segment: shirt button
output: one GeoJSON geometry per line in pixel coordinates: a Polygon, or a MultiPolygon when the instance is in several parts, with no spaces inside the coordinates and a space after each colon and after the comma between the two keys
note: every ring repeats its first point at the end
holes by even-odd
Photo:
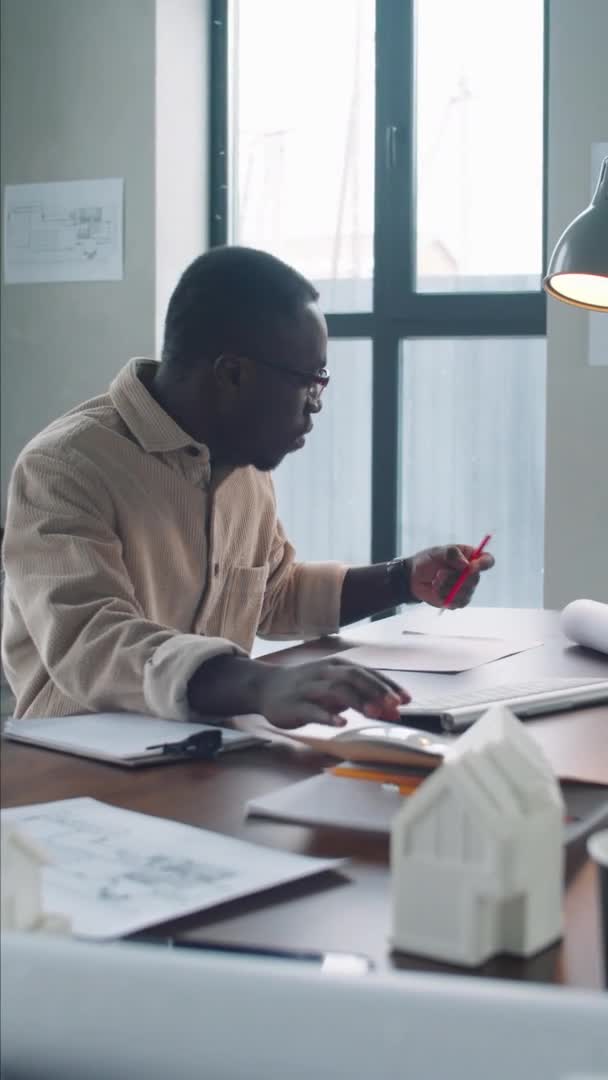
{"type": "Polygon", "coordinates": [[[200,455],[200,449],[195,446],[188,446],[187,448],[187,452],[190,456],[195,457],[201,456],[200,455]]]}
{"type": "Polygon", "coordinates": [[[218,576],[220,568],[218,561],[214,565],[213,570],[214,576],[218,576]]]}

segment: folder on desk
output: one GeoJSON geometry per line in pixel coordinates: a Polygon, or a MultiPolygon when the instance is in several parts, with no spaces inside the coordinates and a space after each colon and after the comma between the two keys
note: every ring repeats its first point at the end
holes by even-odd
{"type": "Polygon", "coordinates": [[[32,745],[129,767],[166,763],[187,758],[210,759],[223,752],[244,748],[264,741],[251,734],[209,724],[172,721],[141,714],[125,713],[98,713],[56,718],[15,719],[8,722],[3,733],[6,738],[32,745]]]}
{"type": "Polygon", "coordinates": [[[390,830],[390,825],[404,798],[395,786],[353,780],[325,772],[248,801],[246,805],[246,816],[260,817],[300,825],[316,827],[344,828],[387,835],[390,830]]]}
{"type": "MultiPolygon", "coordinates": [[[[395,815],[410,792],[400,790],[393,777],[385,777],[384,781],[366,782],[363,778],[355,779],[328,771],[248,801],[246,808],[246,815],[294,824],[317,827],[343,828],[388,835],[395,815]]],[[[608,823],[608,786],[567,781],[560,781],[566,808],[566,818],[564,824],[564,844],[573,843],[608,823]]]]}

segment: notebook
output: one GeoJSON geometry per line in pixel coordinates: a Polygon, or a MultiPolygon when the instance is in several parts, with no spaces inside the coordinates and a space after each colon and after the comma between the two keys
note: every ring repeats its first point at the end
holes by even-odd
{"type": "Polygon", "coordinates": [[[190,757],[209,758],[218,753],[239,749],[264,742],[258,736],[208,724],[172,721],[145,715],[128,713],[100,713],[57,718],[15,719],[5,724],[4,735],[8,739],[66,753],[87,757],[127,767],[166,763],[190,757]]]}

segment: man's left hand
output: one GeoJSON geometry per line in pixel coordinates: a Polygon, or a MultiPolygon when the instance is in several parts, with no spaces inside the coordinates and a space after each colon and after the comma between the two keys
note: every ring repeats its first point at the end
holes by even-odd
{"type": "Polygon", "coordinates": [[[436,607],[443,607],[446,596],[464,570],[469,569],[469,573],[450,605],[451,609],[464,607],[469,603],[480,580],[480,574],[493,566],[495,560],[490,553],[485,552],[474,562],[469,561],[475,550],[471,545],[459,544],[460,545],[439,546],[424,550],[411,557],[408,561],[410,565],[410,592],[416,599],[436,607]]]}

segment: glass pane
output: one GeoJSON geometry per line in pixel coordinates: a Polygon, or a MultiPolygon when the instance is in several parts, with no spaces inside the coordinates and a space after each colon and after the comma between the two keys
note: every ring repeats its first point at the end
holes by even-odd
{"type": "Polygon", "coordinates": [[[315,561],[338,560],[356,564],[369,562],[371,550],[371,415],[372,381],[371,343],[364,340],[332,340],[329,345],[328,362],[331,372],[331,381],[323,396],[323,411],[315,418],[315,427],[304,449],[288,456],[274,474],[280,518],[300,560],[315,561]]]}
{"type": "Polygon", "coordinates": [[[542,246],[543,92],[543,0],[418,0],[416,7],[417,253],[417,289],[422,292],[539,290],[540,286],[542,246]]]}
{"type": "Polygon", "coordinates": [[[479,587],[476,602],[483,606],[542,606],[543,582],[545,444],[545,339],[544,338],[410,340],[402,344],[401,467],[400,549],[407,553],[438,543],[457,542],[476,544],[490,531],[493,535],[491,547],[497,565],[479,587]]]}
{"type": "Polygon", "coordinates": [[[318,285],[324,310],[332,312],[369,311],[372,303],[374,163],[374,37],[375,5],[373,0],[306,0],[305,4],[276,0],[232,0],[230,11],[231,34],[229,68],[231,147],[229,186],[232,201],[229,228],[230,241],[267,250],[289,262],[318,285]]]}

